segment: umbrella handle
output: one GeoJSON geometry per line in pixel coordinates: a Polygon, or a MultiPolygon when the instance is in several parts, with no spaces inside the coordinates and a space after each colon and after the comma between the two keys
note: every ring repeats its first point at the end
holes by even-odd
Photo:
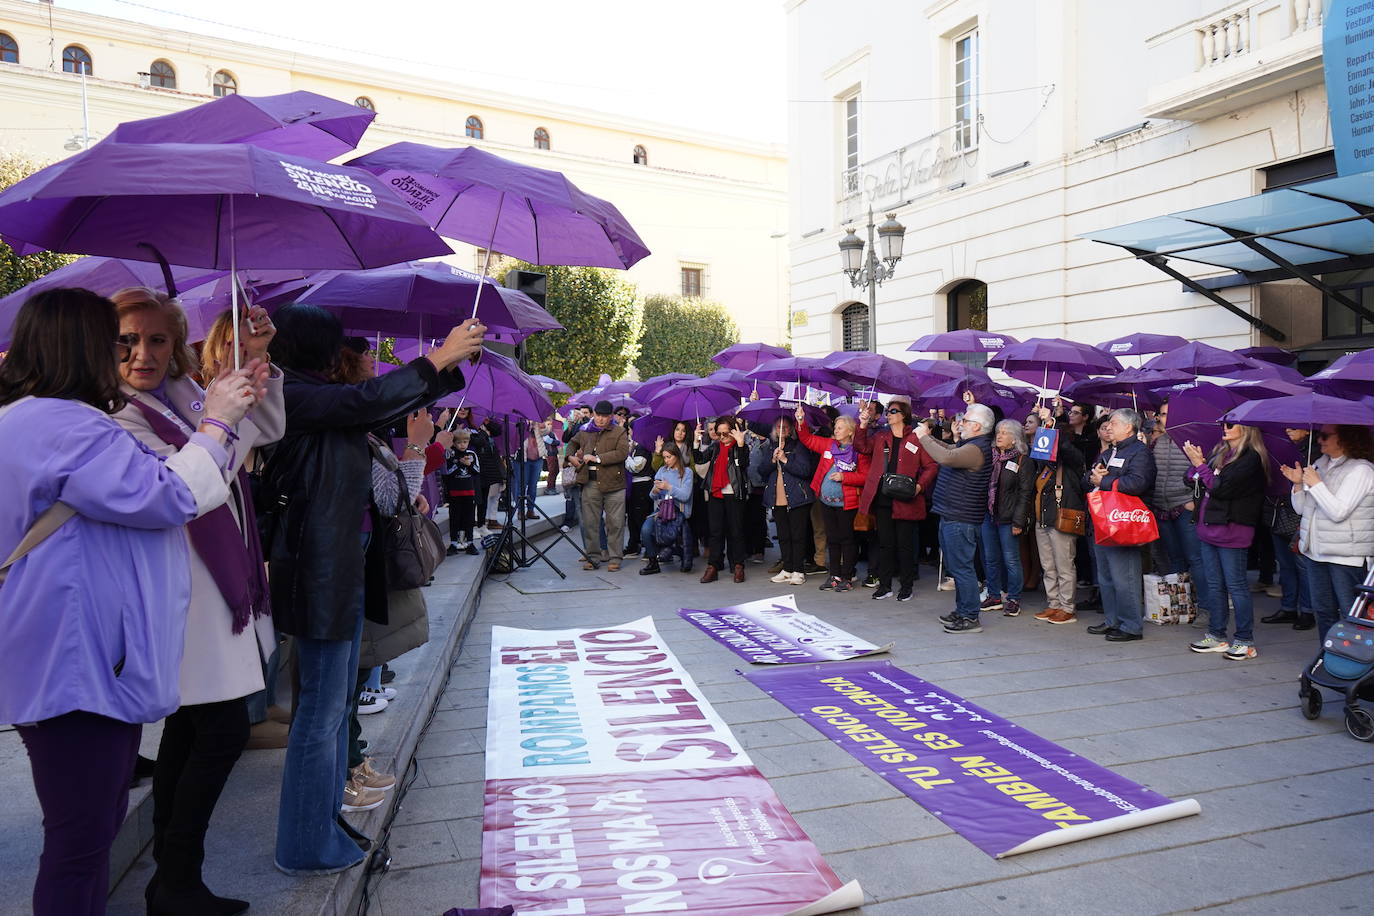
{"type": "Polygon", "coordinates": [[[162,272],[165,291],[170,298],[176,298],[178,293],[170,266],[167,260],[157,247],[148,242],[139,242],[136,247],[148,249],[154,256],[162,272]]]}

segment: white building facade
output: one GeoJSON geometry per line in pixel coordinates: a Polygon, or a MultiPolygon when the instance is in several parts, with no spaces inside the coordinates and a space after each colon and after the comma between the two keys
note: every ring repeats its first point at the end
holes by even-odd
{"type": "MultiPolygon", "coordinates": [[[[801,355],[865,348],[868,297],[842,274],[837,244],[851,225],[864,237],[870,207],[879,225],[890,211],[906,226],[905,255],[876,294],[877,349],[898,356],[920,335],[969,326],[1024,337],[1059,336],[1094,343],[1136,331],[1176,334],[1226,347],[1273,344],[1322,352],[1364,348],[1373,332],[1352,313],[1302,281],[1251,283],[1227,271],[1178,259],[1169,263],[1234,306],[1231,311],[1120,249],[1078,235],[1334,174],[1322,63],[1321,0],[1259,0],[1221,5],[1211,0],[936,0],[932,2],[789,0],[790,279],[794,350],[801,355]]],[[[1356,271],[1325,279],[1355,290],[1365,278],[1356,271]]]]}
{"type": "MultiPolygon", "coordinates": [[[[124,121],[169,113],[232,91],[258,97],[305,89],[378,111],[357,154],[403,140],[452,147],[474,144],[517,161],[564,173],[583,190],[614,202],[654,252],[627,273],[645,294],[697,295],[722,302],[735,318],[744,340],[785,343],[788,314],[786,292],[786,160],[783,148],[412,75],[373,65],[362,51],[352,60],[317,57],[80,12],[30,0],[0,0],[0,152],[24,153],[45,161],[60,159],[124,121]]],[[[460,266],[481,268],[478,253],[456,242],[460,266]]]]}

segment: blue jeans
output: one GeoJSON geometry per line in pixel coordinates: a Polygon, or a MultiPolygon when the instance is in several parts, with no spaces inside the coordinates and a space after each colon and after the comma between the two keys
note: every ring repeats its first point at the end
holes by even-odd
{"type": "Polygon", "coordinates": [[[956,596],[955,612],[956,616],[977,620],[980,603],[980,589],[974,565],[974,556],[979,536],[980,525],[942,519],[939,532],[941,549],[946,573],[954,579],[956,596]]]}
{"type": "Polygon", "coordinates": [[[1234,608],[1234,640],[1246,643],[1253,643],[1253,604],[1247,574],[1248,548],[1226,548],[1199,541],[1204,571],[1209,585],[1202,598],[1206,603],[1202,605],[1209,615],[1208,632],[1218,639],[1226,640],[1228,615],[1228,596],[1234,608]]]}
{"type": "Polygon", "coordinates": [[[1023,573],[1021,564],[1019,538],[1013,534],[1011,525],[995,523],[990,515],[984,521],[980,529],[987,588],[990,597],[1000,595],[1019,602],[1023,587],[1023,573]]]}
{"type": "Polygon", "coordinates": [[[363,594],[360,588],[355,598],[356,624],[350,640],[296,639],[300,692],[288,741],[279,808],[275,861],[278,867],[290,874],[315,874],[335,872],[361,862],[366,855],[337,823],[348,773],[349,716],[356,686],[363,621],[363,594]]]}
{"type": "Polygon", "coordinates": [[[1196,532],[1196,517],[1194,512],[1185,510],[1177,518],[1167,521],[1157,516],[1163,552],[1168,561],[1168,567],[1163,574],[1190,573],[1194,595],[1199,607],[1210,607],[1211,599],[1208,593],[1212,582],[1221,582],[1207,574],[1203,564],[1200,541],[1196,532]]]}
{"type": "MultiPolygon", "coordinates": [[[[544,462],[542,458],[533,460],[517,459],[514,463],[515,486],[512,498],[516,499],[515,507],[517,511],[523,510],[527,505],[532,507],[536,498],[538,481],[544,466],[544,462]]],[[[531,507],[528,511],[534,511],[531,507]]]]}
{"type": "Polygon", "coordinates": [[[1142,633],[1143,607],[1143,590],[1141,552],[1138,546],[1125,547],[1094,544],[1094,557],[1106,624],[1124,633],[1137,634],[1142,633]]]}
{"type": "Polygon", "coordinates": [[[575,529],[580,527],[581,485],[575,485],[565,488],[565,507],[563,525],[575,529]]]}
{"type": "Polygon", "coordinates": [[[1316,634],[1319,642],[1323,640],[1328,629],[1351,609],[1356,593],[1356,586],[1362,583],[1365,576],[1365,568],[1334,563],[1316,561],[1300,555],[1300,562],[1307,573],[1313,609],[1316,619],[1316,634]]]}
{"type": "Polygon", "coordinates": [[[1291,538],[1271,533],[1278,570],[1278,581],[1282,589],[1282,595],[1279,610],[1311,615],[1313,608],[1307,572],[1303,567],[1300,557],[1290,547],[1291,538]]]}

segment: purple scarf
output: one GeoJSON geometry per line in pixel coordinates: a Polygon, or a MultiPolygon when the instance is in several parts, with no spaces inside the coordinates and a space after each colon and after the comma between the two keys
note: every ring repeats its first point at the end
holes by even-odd
{"type": "MultiPolygon", "coordinates": [[[[237,635],[243,631],[251,618],[268,616],[270,612],[269,593],[248,476],[241,467],[237,479],[239,492],[242,497],[243,528],[242,533],[228,505],[224,505],[186,524],[192,546],[210,573],[230,609],[232,616],[232,632],[237,635]]],[[[189,438],[181,428],[154,409],[135,398],[129,401],[143,413],[154,434],[167,444],[179,449],[185,446],[189,438]]]]}

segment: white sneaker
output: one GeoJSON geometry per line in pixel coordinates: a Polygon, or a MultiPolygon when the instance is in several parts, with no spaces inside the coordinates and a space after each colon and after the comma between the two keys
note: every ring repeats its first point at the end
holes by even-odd
{"type": "Polygon", "coordinates": [[[1230,649],[1230,644],[1227,640],[1216,637],[1209,633],[1201,639],[1190,644],[1189,647],[1192,651],[1200,653],[1207,653],[1228,652],[1230,649]]]}
{"type": "MultiPolygon", "coordinates": [[[[771,578],[770,581],[779,584],[790,584],[793,580],[793,573],[786,570],[782,570],[771,578]]],[[[803,575],[803,582],[804,580],[804,573],[803,575]]]]}
{"type": "Polygon", "coordinates": [[[364,695],[370,695],[388,701],[394,700],[398,693],[393,687],[385,686],[375,689],[364,686],[363,691],[364,695]]]}
{"type": "Polygon", "coordinates": [[[954,591],[956,588],[955,583],[952,577],[944,577],[937,587],[937,590],[946,591],[954,591]]]}
{"type": "Polygon", "coordinates": [[[1252,659],[1257,657],[1257,650],[1254,645],[1245,642],[1235,641],[1230,646],[1225,653],[1225,658],[1229,660],[1245,660],[1252,659]]]}
{"type": "Polygon", "coordinates": [[[359,715],[369,715],[382,712],[388,707],[388,702],[384,697],[368,694],[365,690],[360,696],[357,710],[359,715]]]}
{"type": "Polygon", "coordinates": [[[792,573],[789,581],[791,585],[798,586],[805,584],[805,574],[801,571],[792,573]]]}

